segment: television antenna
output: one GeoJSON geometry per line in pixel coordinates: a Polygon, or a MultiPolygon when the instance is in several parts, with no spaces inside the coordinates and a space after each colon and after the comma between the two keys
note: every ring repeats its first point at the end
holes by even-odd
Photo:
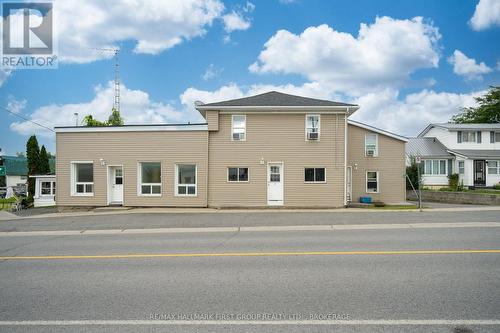
{"type": "Polygon", "coordinates": [[[93,48],[91,49],[107,52],[112,52],[114,56],[115,62],[115,68],[114,89],[114,100],[113,109],[119,112],[120,112],[120,83],[119,68],[120,70],[119,61],[119,48],[93,48]]]}

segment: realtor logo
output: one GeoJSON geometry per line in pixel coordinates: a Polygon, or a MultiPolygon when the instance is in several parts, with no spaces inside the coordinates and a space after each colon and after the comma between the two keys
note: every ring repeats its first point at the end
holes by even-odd
{"type": "Polygon", "coordinates": [[[53,2],[2,2],[2,17],[3,21],[2,28],[2,49],[3,53],[2,58],[2,67],[13,68],[56,68],[56,57],[54,53],[53,14],[53,2]]]}

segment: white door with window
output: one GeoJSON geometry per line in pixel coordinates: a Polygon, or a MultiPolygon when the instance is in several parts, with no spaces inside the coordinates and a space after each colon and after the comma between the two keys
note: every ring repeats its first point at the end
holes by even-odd
{"type": "Polygon", "coordinates": [[[269,163],[267,173],[267,202],[269,206],[278,206],[283,205],[283,163],[269,163]]]}
{"type": "Polygon", "coordinates": [[[111,204],[123,204],[123,170],[121,166],[116,166],[114,167],[109,167],[110,185],[110,200],[109,200],[111,204]]]}

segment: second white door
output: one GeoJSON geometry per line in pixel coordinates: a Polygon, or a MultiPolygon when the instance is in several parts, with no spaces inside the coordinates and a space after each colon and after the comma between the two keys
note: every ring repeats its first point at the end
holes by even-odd
{"type": "Polygon", "coordinates": [[[111,192],[110,203],[113,204],[122,204],[123,202],[123,171],[122,167],[110,167],[110,172],[111,182],[110,180],[111,186],[111,192]]]}
{"type": "Polygon", "coordinates": [[[283,163],[269,163],[267,173],[267,202],[269,206],[278,206],[283,205],[283,163]]]}

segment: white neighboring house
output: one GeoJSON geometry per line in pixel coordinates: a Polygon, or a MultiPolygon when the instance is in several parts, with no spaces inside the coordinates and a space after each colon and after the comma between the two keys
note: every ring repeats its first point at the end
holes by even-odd
{"type": "Polygon", "coordinates": [[[54,175],[35,175],[30,177],[35,179],[35,193],[33,197],[34,199],[34,206],[37,207],[55,206],[56,176],[54,175]]]}
{"type": "Polygon", "coordinates": [[[422,160],[423,180],[424,185],[430,187],[442,187],[448,184],[448,175],[452,173],[458,173],[460,181],[467,187],[490,187],[500,183],[500,124],[461,124],[445,123],[443,124],[430,124],[415,138],[409,140],[406,149],[407,157],[416,156],[421,156],[422,160]]]}

